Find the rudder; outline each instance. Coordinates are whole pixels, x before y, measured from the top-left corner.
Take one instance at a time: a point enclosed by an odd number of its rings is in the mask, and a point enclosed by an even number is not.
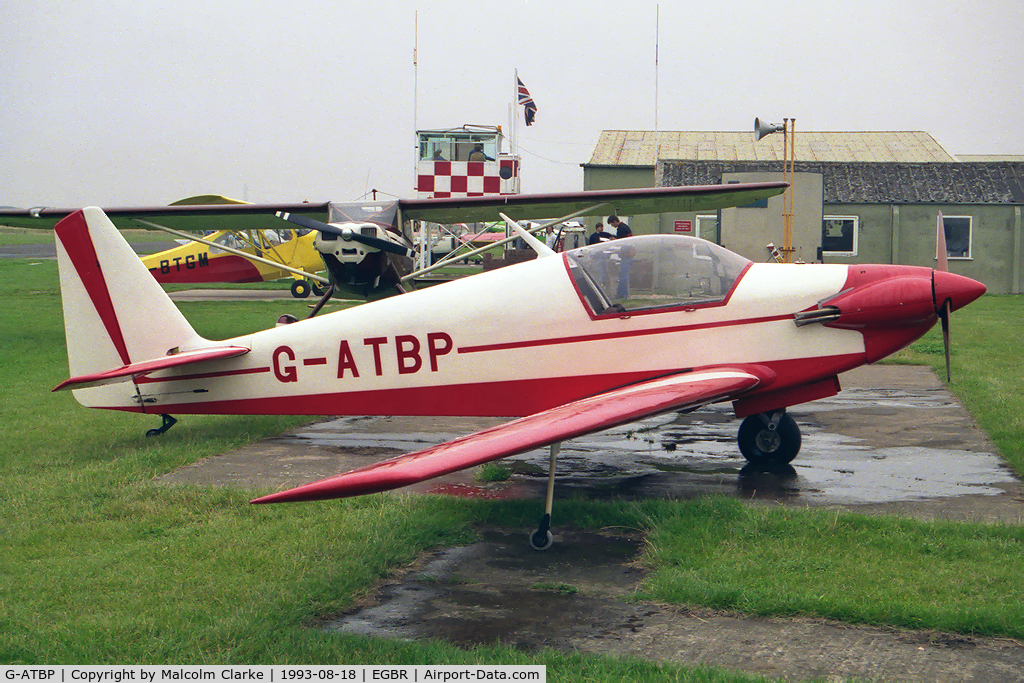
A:
[[[69,215],[55,227],[57,253],[70,373],[72,377],[114,369],[131,363],[165,356],[174,348],[185,350],[203,342],[101,209],[90,207]],[[100,387],[74,390],[75,396],[84,406],[142,409],[130,400],[135,388],[130,382],[113,387]]]

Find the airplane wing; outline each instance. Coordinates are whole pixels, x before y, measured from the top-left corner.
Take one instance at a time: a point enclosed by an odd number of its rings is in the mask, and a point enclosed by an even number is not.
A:
[[[255,504],[320,500],[382,492],[419,482],[490,461],[667,411],[691,408],[733,397],[775,376],[768,369],[756,367],[721,368],[677,374],[624,387],[560,406],[417,452],[404,455],[303,486],[254,499]]]
[[[743,205],[783,193],[787,185],[783,182],[758,183],[588,191],[575,193],[539,194],[431,199],[404,199],[398,201],[405,218],[440,223],[499,221],[499,211],[515,220],[553,218],[587,210],[593,215],[616,213],[626,215],[707,210]],[[186,200],[197,203],[186,205],[105,208],[105,212],[118,228],[142,228],[134,219],[145,219],[176,230],[221,230],[280,229],[281,224],[275,213],[282,212],[307,216],[323,222],[328,220],[329,203],[255,204],[223,204],[228,199],[217,197],[197,197]],[[57,222],[78,209],[35,207],[28,209],[0,208],[0,225],[34,228],[52,229]]]
[[[74,377],[64,381],[54,388],[54,392],[66,389],[78,389],[103,385],[125,380],[129,377],[143,375],[160,370],[213,360],[236,357],[248,353],[250,349],[246,347],[234,346],[222,346],[183,352],[156,359],[127,364],[111,370]]]
[[[201,204],[139,207],[120,207],[103,209],[107,215],[119,229],[137,229],[146,227],[134,221],[140,219],[158,223],[162,226],[184,231],[250,230],[281,229],[283,224],[274,214],[279,211],[303,215],[323,221],[328,219],[328,203],[256,204],[226,204],[205,202]],[[36,207],[29,209],[0,209],[0,225],[29,228],[51,229],[63,218],[75,212],[79,208],[58,208]],[[204,198],[197,197],[191,199],[200,200]]]
[[[446,224],[465,222],[482,222],[498,220],[500,211],[515,220],[554,218],[588,210],[592,213],[582,215],[620,214],[628,216],[667,212],[683,212],[740,206],[783,193],[788,184],[784,182],[767,182],[701,186],[667,187],[591,191],[557,194],[532,194],[482,197],[400,200],[399,204],[404,218]]]

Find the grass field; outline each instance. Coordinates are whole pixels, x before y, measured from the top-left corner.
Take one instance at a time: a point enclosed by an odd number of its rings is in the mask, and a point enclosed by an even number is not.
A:
[[[398,642],[325,634],[310,626],[351,604],[373,584],[427,548],[470,541],[482,523],[528,528],[536,522],[537,503],[380,496],[305,505],[251,507],[247,502],[254,492],[152,485],[153,476],[299,424],[302,417],[189,417],[158,440],[142,436],[156,418],[81,409],[69,394],[48,391],[68,376],[55,263],[0,260],[2,392],[0,396],[0,499],[3,511],[0,563],[0,663],[545,663],[553,680],[741,680],[725,672],[556,653],[529,656],[497,647],[463,651],[442,643]],[[659,601],[729,608],[758,615],[805,614],[850,621],[1024,638],[1024,530],[1017,526],[921,522],[804,510],[749,508],[734,500],[710,499],[688,502],[613,503],[560,500],[558,523],[583,528],[626,526],[649,531],[645,596]],[[1024,334],[1024,298],[986,297],[954,317],[954,388],[1019,472],[1024,468],[1021,392],[1023,369],[1013,342]],[[308,302],[189,304],[181,309],[202,335],[220,339],[266,327],[283,311],[303,316]],[[941,342],[934,331],[897,360],[943,364]]]
[[[39,244],[53,245],[54,241],[54,232],[47,230],[11,227],[0,225],[0,245]],[[173,239],[165,233],[155,230],[139,229],[135,230],[125,230],[121,232],[129,242],[169,242]]]

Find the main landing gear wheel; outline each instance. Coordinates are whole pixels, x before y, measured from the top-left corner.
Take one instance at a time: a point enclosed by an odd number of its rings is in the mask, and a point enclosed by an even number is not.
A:
[[[550,514],[545,514],[541,521],[539,528],[530,534],[529,538],[531,547],[535,550],[548,550],[553,544],[553,535],[550,529],[550,524],[551,518]]]
[[[545,512],[536,531],[529,534],[529,541],[532,549],[540,551],[549,549],[553,544],[553,535],[550,530],[552,517],[555,476],[555,466],[561,442],[557,442],[550,445],[549,454],[549,471],[545,503]]]
[[[783,409],[772,413],[762,413],[748,416],[741,424],[738,436],[738,444],[741,452],[750,463],[757,466],[769,466],[787,464],[791,462],[799,452],[801,445],[801,433],[798,425]]]
[[[161,435],[173,426],[177,421],[175,418],[167,414],[161,414],[162,424],[159,428],[155,428],[151,429],[146,432],[146,437],[153,437]]]
[[[305,280],[294,280],[291,286],[291,293],[294,298],[307,298],[310,294],[312,289],[310,283]]]

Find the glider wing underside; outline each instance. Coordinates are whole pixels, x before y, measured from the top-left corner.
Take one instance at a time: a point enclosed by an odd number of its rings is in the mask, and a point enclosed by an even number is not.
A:
[[[498,220],[500,211],[515,220],[554,218],[584,211],[586,215],[619,214],[629,216],[654,213],[700,211],[745,205],[780,194],[786,189],[787,182],[765,182],[703,186],[664,187],[591,191],[557,194],[532,194],[482,197],[400,200],[401,211],[406,219],[423,220],[440,223],[480,222]]]

